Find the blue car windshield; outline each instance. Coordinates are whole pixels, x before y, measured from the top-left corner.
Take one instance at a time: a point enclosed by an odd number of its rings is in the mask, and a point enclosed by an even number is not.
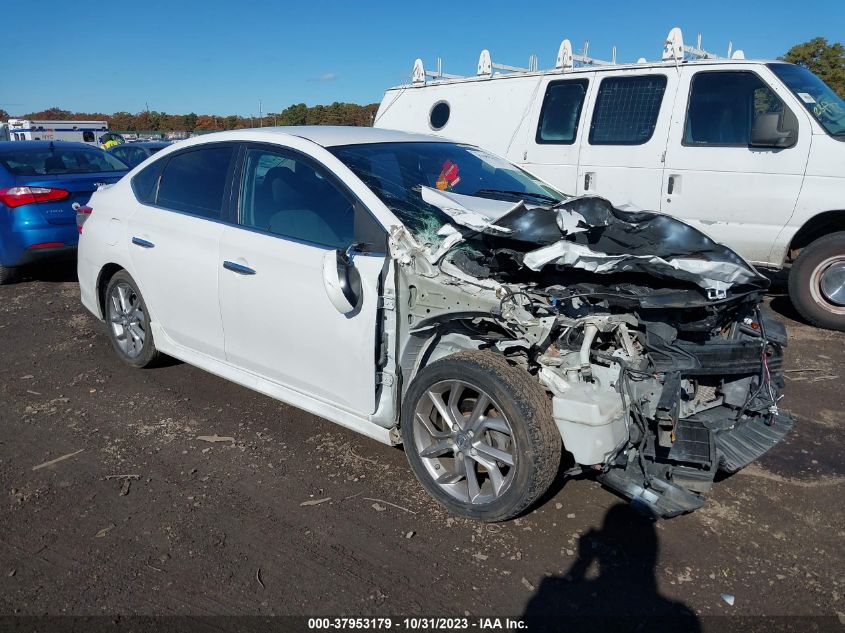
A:
[[[327,148],[363,181],[408,228],[415,232],[427,227],[446,224],[451,220],[439,209],[422,201],[421,186],[459,194],[512,201],[522,200],[539,205],[554,205],[565,199],[564,195],[507,161],[476,147],[444,142],[398,142],[351,145]]]
[[[771,63],[769,67],[798,98],[815,119],[821,124],[830,135],[840,137],[845,136],[845,101],[826,84],[809,70],[801,66],[784,63]]]
[[[52,175],[128,171],[129,167],[115,156],[96,148],[62,147],[58,143],[53,147],[44,146],[36,148],[26,147],[27,141],[20,143],[21,147],[0,152],[0,164],[14,175],[21,176]]]

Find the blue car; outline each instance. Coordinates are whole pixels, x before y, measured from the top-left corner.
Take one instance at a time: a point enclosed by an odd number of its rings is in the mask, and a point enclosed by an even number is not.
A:
[[[46,261],[74,257],[78,241],[78,233],[76,221],[76,207],[86,204],[94,191],[102,184],[117,182],[130,168],[120,159],[98,148],[82,143],[55,141],[14,141],[0,143],[0,285],[14,279],[19,267]]]

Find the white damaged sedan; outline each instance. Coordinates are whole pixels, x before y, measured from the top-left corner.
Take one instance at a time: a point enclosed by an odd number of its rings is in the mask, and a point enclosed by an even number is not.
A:
[[[118,358],[135,367],[150,367],[162,352],[386,443],[403,445],[412,469],[428,492],[452,512],[485,521],[505,520],[524,511],[545,492],[560,468],[562,450],[574,465],[655,516],[671,517],[701,507],[718,471],[736,472],[780,441],[793,426],[792,418],[778,407],[785,329],[758,307],[767,281],[735,253],[686,224],[663,215],[617,209],[599,197],[568,198],[503,159],[475,147],[426,136],[366,128],[292,127],[215,133],[170,146],[144,162],[115,185],[98,190],[77,215],[80,233],[78,269],[83,305],[103,321]]]

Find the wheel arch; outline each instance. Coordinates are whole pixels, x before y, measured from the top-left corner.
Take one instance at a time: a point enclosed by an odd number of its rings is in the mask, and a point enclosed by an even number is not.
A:
[[[119,264],[111,262],[103,266],[98,274],[96,288],[96,294],[98,306],[103,319],[105,319],[105,300],[106,290],[110,281],[114,275],[125,268]]]
[[[812,217],[804,223],[791,239],[787,252],[787,262],[794,262],[798,257],[802,249],[817,239],[833,232],[845,231],[845,209],[822,212]]]

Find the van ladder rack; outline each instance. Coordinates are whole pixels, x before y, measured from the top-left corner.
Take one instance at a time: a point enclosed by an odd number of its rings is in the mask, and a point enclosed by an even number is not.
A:
[[[742,60],[746,58],[742,50],[734,50],[732,41],[728,45],[727,56],[723,57],[702,48],[700,33],[695,46],[684,45],[681,29],[675,26],[669,33],[663,44],[662,62],[673,61],[677,63],[688,60]],[[565,38],[559,47],[554,69],[545,72],[565,72],[575,67],[609,67],[618,65],[616,47],[612,47],[612,57],[610,61],[589,57],[589,42],[585,42],[582,52],[578,54],[573,53],[571,41]],[[494,62],[488,49],[484,49],[481,53],[478,61],[476,77],[492,77],[496,70],[516,74],[540,72],[538,55],[530,54],[527,67],[515,66]],[[419,58],[415,61],[412,76],[412,84],[425,84],[428,79],[469,79],[465,76],[444,73],[442,69],[442,59],[437,57],[437,71],[427,71]],[[649,63],[646,58],[640,57],[636,63],[641,64]]]

